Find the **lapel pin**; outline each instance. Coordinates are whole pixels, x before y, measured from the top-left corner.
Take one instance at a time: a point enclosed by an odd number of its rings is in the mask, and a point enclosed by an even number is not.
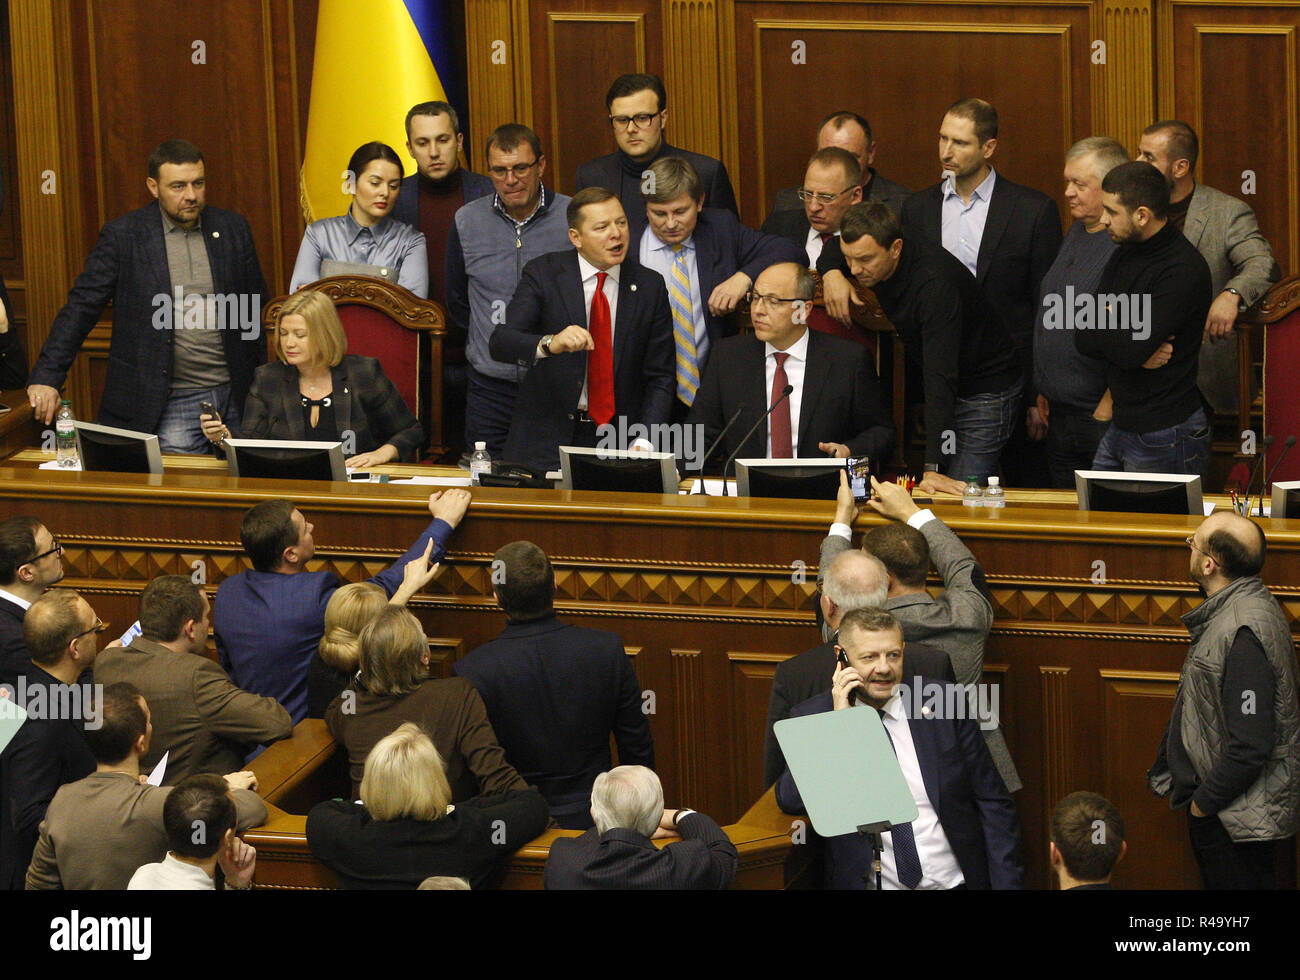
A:
[[[213,231],[211,237],[214,239],[219,239],[220,237],[220,232],[218,231]]]
[[[637,288],[636,284],[631,284],[630,287],[630,291],[635,292]]]

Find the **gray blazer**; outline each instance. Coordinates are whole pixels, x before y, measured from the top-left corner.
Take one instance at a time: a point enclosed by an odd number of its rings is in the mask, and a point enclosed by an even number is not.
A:
[[[890,598],[885,605],[901,622],[905,642],[922,642],[948,652],[958,683],[964,685],[979,683],[982,678],[985,642],[994,620],[982,570],[974,556],[953,531],[937,518],[926,523],[921,530],[929,545],[932,561],[944,583],[944,592],[936,599],[927,592]],[[1009,792],[1015,792],[1023,787],[999,726],[983,732],[988,748]],[[821,545],[820,566],[823,570],[837,554],[852,547],[850,541],[837,535],[828,535]]]
[[[1202,184],[1196,184],[1184,223],[1184,235],[1198,250],[1209,265],[1215,298],[1229,285],[1241,294],[1240,309],[1244,310],[1256,304],[1273,284],[1281,278],[1281,270],[1275,261],[1269,244],[1260,231],[1252,208],[1239,199]],[[1237,382],[1238,360],[1235,340],[1227,338],[1202,345],[1198,369],[1198,386],[1216,412],[1231,413],[1237,410]]]

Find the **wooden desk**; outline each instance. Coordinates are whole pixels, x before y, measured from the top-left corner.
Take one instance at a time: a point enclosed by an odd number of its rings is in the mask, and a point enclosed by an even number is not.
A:
[[[437,642],[437,671],[499,633],[505,622],[491,596],[491,558],[502,543],[526,537],[546,549],[556,569],[558,611],[571,623],[618,631],[635,662],[656,742],[656,763],[670,803],[698,807],[725,824],[736,822],[763,790],[761,751],[772,672],[781,661],[818,643],[812,608],[819,543],[834,513],[831,503],[549,491],[479,489],[437,581],[410,605]],[[999,683],[1002,724],[1026,787],[1018,795],[1030,887],[1048,886],[1046,823],[1052,804],[1074,789],[1094,789],[1115,801],[1125,816],[1133,845],[1116,878],[1121,887],[1190,887],[1198,884],[1182,817],[1148,794],[1143,779],[1165,727],[1187,639],[1179,618],[1198,603],[1184,539],[1200,522],[1190,517],[1079,514],[1059,499],[1019,504],[1014,498],[1005,510],[967,512],[959,504],[935,505],[987,569],[996,619],[986,656],[986,679]],[[0,516],[34,511],[66,545],[67,584],[85,593],[101,616],[122,629],[135,619],[138,594],[154,575],[202,571],[210,588],[246,567],[237,533],[242,513],[262,498],[289,495],[316,525],[316,568],[331,568],[347,581],[363,580],[396,559],[427,523],[427,488],[371,484],[340,485],[232,479],[195,472],[148,476],[72,473],[0,467]],[[1300,614],[1300,526],[1264,519],[1270,549],[1264,577],[1293,623]]]
[[[0,404],[10,410],[0,416],[0,459],[4,459],[28,447],[40,443],[39,428],[34,419],[31,406],[25,391],[16,390],[7,392],[0,392]]]

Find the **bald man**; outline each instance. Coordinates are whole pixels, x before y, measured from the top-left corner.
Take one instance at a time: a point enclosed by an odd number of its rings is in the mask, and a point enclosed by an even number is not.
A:
[[[1297,700],[1297,665],[1290,630],[1282,611],[1259,577],[1267,553],[1264,535],[1256,523],[1235,514],[1217,513],[1207,518],[1187,540],[1191,552],[1189,574],[1207,598],[1183,619],[1191,637],[1170,720],[1147,783],[1158,796],[1170,796],[1171,808],[1189,807],[1189,833],[1206,889],[1275,889],[1277,843],[1294,835],[1300,790],[1300,704]]]

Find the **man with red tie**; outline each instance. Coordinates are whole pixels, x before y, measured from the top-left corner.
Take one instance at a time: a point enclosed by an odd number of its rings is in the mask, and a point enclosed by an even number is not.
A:
[[[812,307],[815,285],[811,272],[800,263],[786,262],[771,265],[757,276],[750,297],[753,333],[720,340],[710,357],[687,423],[703,425],[703,445],[710,447],[736,413],[740,414],[707,464],[719,465],[734,452],[743,457],[770,458],[867,456],[875,463],[886,458],[894,442],[893,426],[881,407],[879,383],[870,353],[862,346],[808,328],[807,311]],[[765,425],[760,425],[742,445],[744,434],[774,405]]]
[[[576,193],[568,207],[569,238],[576,249],[545,254],[527,262],[504,319],[491,336],[490,353],[495,360],[516,363],[526,370],[504,451],[504,460],[546,470],[558,469],[560,445],[596,446],[599,426],[612,425],[620,432],[669,422],[676,385],[674,336],[666,288],[660,274],[636,265],[623,266],[631,242],[626,216],[618,198],[605,188],[591,187]]]

